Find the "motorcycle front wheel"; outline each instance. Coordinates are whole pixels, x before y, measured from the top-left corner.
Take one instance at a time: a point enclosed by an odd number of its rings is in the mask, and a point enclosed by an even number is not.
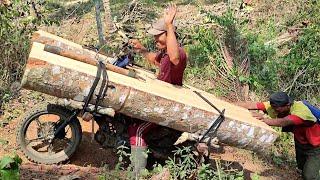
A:
[[[48,164],[55,164],[63,162],[69,159],[74,153],[81,142],[82,134],[81,126],[78,119],[76,117],[71,120],[55,137],[54,134],[57,129],[63,122],[68,120],[72,115],[72,111],[64,107],[58,105],[50,104],[40,106],[29,112],[25,116],[19,124],[17,128],[17,143],[20,149],[28,159],[32,161],[37,163]]]

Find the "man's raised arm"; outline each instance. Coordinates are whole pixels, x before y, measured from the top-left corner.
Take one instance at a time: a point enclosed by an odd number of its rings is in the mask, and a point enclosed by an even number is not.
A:
[[[167,43],[166,41],[167,47],[167,52],[169,56],[171,62],[175,65],[176,65],[179,63],[180,59],[179,48],[179,44],[176,38],[175,32],[175,28],[173,24],[174,19],[177,11],[176,5],[169,5],[169,6],[166,12],[165,13],[164,18],[167,30]]]

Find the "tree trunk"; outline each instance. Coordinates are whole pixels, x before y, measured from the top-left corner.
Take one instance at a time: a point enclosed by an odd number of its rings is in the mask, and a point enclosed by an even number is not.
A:
[[[110,34],[110,31],[111,33],[114,29],[114,25],[112,19],[110,4],[109,0],[103,0],[103,4],[105,13],[105,20],[106,34],[107,38]]]
[[[102,47],[105,43],[105,39],[103,31],[103,26],[101,20],[101,14],[100,12],[101,4],[100,0],[95,0],[95,6],[96,18],[96,22],[98,31],[99,43],[100,47]]]

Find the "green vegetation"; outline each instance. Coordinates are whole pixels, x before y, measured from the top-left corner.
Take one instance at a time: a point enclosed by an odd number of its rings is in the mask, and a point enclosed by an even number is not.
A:
[[[145,169],[145,171],[140,175],[143,176],[139,179],[149,179],[153,176],[163,172],[167,170],[170,172],[170,179],[188,179],[209,180],[213,179],[226,180],[244,180],[244,175],[242,170],[233,169],[228,162],[222,162],[219,160],[215,160],[213,167],[211,164],[200,163],[195,157],[192,151],[192,147],[183,147],[173,151],[174,155],[166,161],[164,165],[159,164],[155,164],[152,170],[149,171]],[[125,151],[129,150],[126,147],[120,146],[117,153],[119,157],[118,162],[114,171],[106,170],[99,178],[100,180],[115,179],[134,179],[131,165],[126,166],[130,158],[130,154]],[[259,179],[259,175],[255,174],[254,176],[257,180]]]
[[[215,160],[215,167],[212,167],[211,164],[200,163],[195,159],[191,149],[191,147],[185,147],[180,149],[175,150],[173,158],[169,158],[166,162],[165,168],[166,167],[168,168],[173,179],[187,179],[191,177],[195,177],[200,180],[218,179],[220,180],[224,179],[233,180],[244,180],[243,172],[226,166],[227,162],[223,163],[219,160]]]
[[[0,108],[2,103],[7,101],[11,98],[12,88],[10,92],[9,88],[13,82],[20,81],[28,55],[30,47],[30,38],[33,32],[42,24],[48,24],[51,22],[46,20],[46,17],[41,14],[36,7],[34,8],[26,1],[21,0],[12,1],[11,4],[6,4],[0,3],[0,45],[0,57],[1,61],[0,66]]]
[[[0,179],[5,180],[18,180],[20,179],[19,166],[22,162],[22,160],[19,156],[15,155],[14,157],[6,156],[0,159]]]
[[[0,4],[0,43],[1,44],[0,53],[1,64],[0,69],[0,98],[6,101],[10,97],[9,94],[8,88],[12,82],[18,80],[21,76],[27,56],[28,56],[27,52],[29,48],[29,38],[32,31],[36,28],[34,23],[35,17],[30,15],[29,10],[27,4],[21,1],[18,1],[9,7],[5,5]]]
[[[217,24],[217,26],[211,30],[201,27],[195,27],[192,32],[190,38],[192,43],[186,46],[189,56],[190,65],[187,70],[187,79],[197,79],[208,80],[212,83],[208,86],[203,88],[219,96],[227,97],[231,100],[235,101],[240,100],[244,100],[246,95],[243,89],[249,81],[249,64],[247,56],[247,44],[245,40],[238,29],[238,23],[231,9],[228,9],[226,13],[222,16],[217,16],[205,11],[203,11],[207,19],[207,23]]]
[[[270,92],[278,90],[286,90],[295,99],[307,99],[314,103],[314,104],[319,103],[319,96],[320,74],[318,70],[320,67],[320,61],[319,46],[320,38],[319,33],[320,29],[319,22],[319,13],[320,3],[317,1],[307,1],[309,2],[299,4],[300,12],[290,19],[284,19],[285,23],[292,25],[300,25],[308,20],[308,23],[302,27],[298,27],[300,34],[296,40],[277,47],[276,44],[267,44],[267,42],[280,35],[279,33],[282,28],[275,27],[275,22],[271,19],[266,22],[261,22],[265,26],[259,26],[257,31],[261,30],[263,33],[248,32],[247,35],[249,47],[249,54],[251,62],[251,78],[256,82],[256,86],[252,86],[253,90]]]

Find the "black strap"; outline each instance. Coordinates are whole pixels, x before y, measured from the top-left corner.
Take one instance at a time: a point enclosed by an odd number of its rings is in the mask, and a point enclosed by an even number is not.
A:
[[[210,142],[215,134],[216,134],[216,132],[220,126],[222,122],[223,122],[225,118],[224,115],[225,109],[224,111],[223,109],[222,114],[221,113],[211,126],[205,133],[199,141],[199,142],[203,141],[203,138],[204,140],[206,136],[209,136],[209,140],[208,143],[210,143]]]
[[[87,107],[91,100],[95,90],[100,80],[101,76],[101,71],[103,74],[103,80],[100,88],[99,93],[97,96],[94,113],[96,113],[98,105],[100,100],[104,98],[108,87],[108,75],[107,77],[106,67],[104,63],[100,61],[99,62],[97,65],[97,71],[95,79],[91,87],[87,97],[85,99],[82,111],[84,112],[88,111]],[[54,136],[55,138],[61,130],[66,127],[67,124],[73,119],[77,116],[77,114],[81,112],[81,110],[75,110],[72,115],[68,118],[68,120],[63,122],[60,126],[59,125],[55,131]],[[104,85],[106,85],[107,83],[107,86]]]
[[[206,102],[210,105],[216,110],[220,113],[218,114],[223,114],[222,111],[221,111],[207,99],[198,92],[196,91],[192,91],[195,93],[200,97]]]
[[[94,112],[96,112],[99,104],[99,101],[104,98],[107,91],[108,85],[108,78],[105,64],[101,61],[100,60],[97,64],[97,71],[95,79],[91,87],[87,97],[85,99],[83,107],[83,112],[86,112],[89,104],[92,99],[94,92],[101,78],[101,73],[103,77],[103,78],[98,95],[96,96],[96,100]]]
[[[100,64],[97,64],[97,69],[98,67],[95,79],[92,86],[91,87],[87,97],[86,98],[84,102],[85,102],[83,106],[83,111],[86,111],[89,103],[91,100],[93,96],[95,90],[97,86],[99,81],[100,81],[101,73],[101,69],[102,71]]]
[[[204,140],[207,136],[209,136],[209,140],[208,143],[210,143],[210,142],[223,121],[224,121],[225,117],[224,115],[225,111],[225,109],[224,109],[221,111],[213,104],[207,99],[198,92],[196,91],[192,91],[196,94],[217,111],[219,112],[219,116],[218,117],[211,126],[204,134],[200,140],[197,142],[199,143]]]
[[[105,64],[103,62],[99,61],[99,66],[102,71],[102,76],[103,78],[100,88],[98,95],[96,96],[96,100],[94,112],[95,114],[97,111],[97,110],[99,103],[100,100],[104,99],[105,96],[108,88],[108,77]]]

